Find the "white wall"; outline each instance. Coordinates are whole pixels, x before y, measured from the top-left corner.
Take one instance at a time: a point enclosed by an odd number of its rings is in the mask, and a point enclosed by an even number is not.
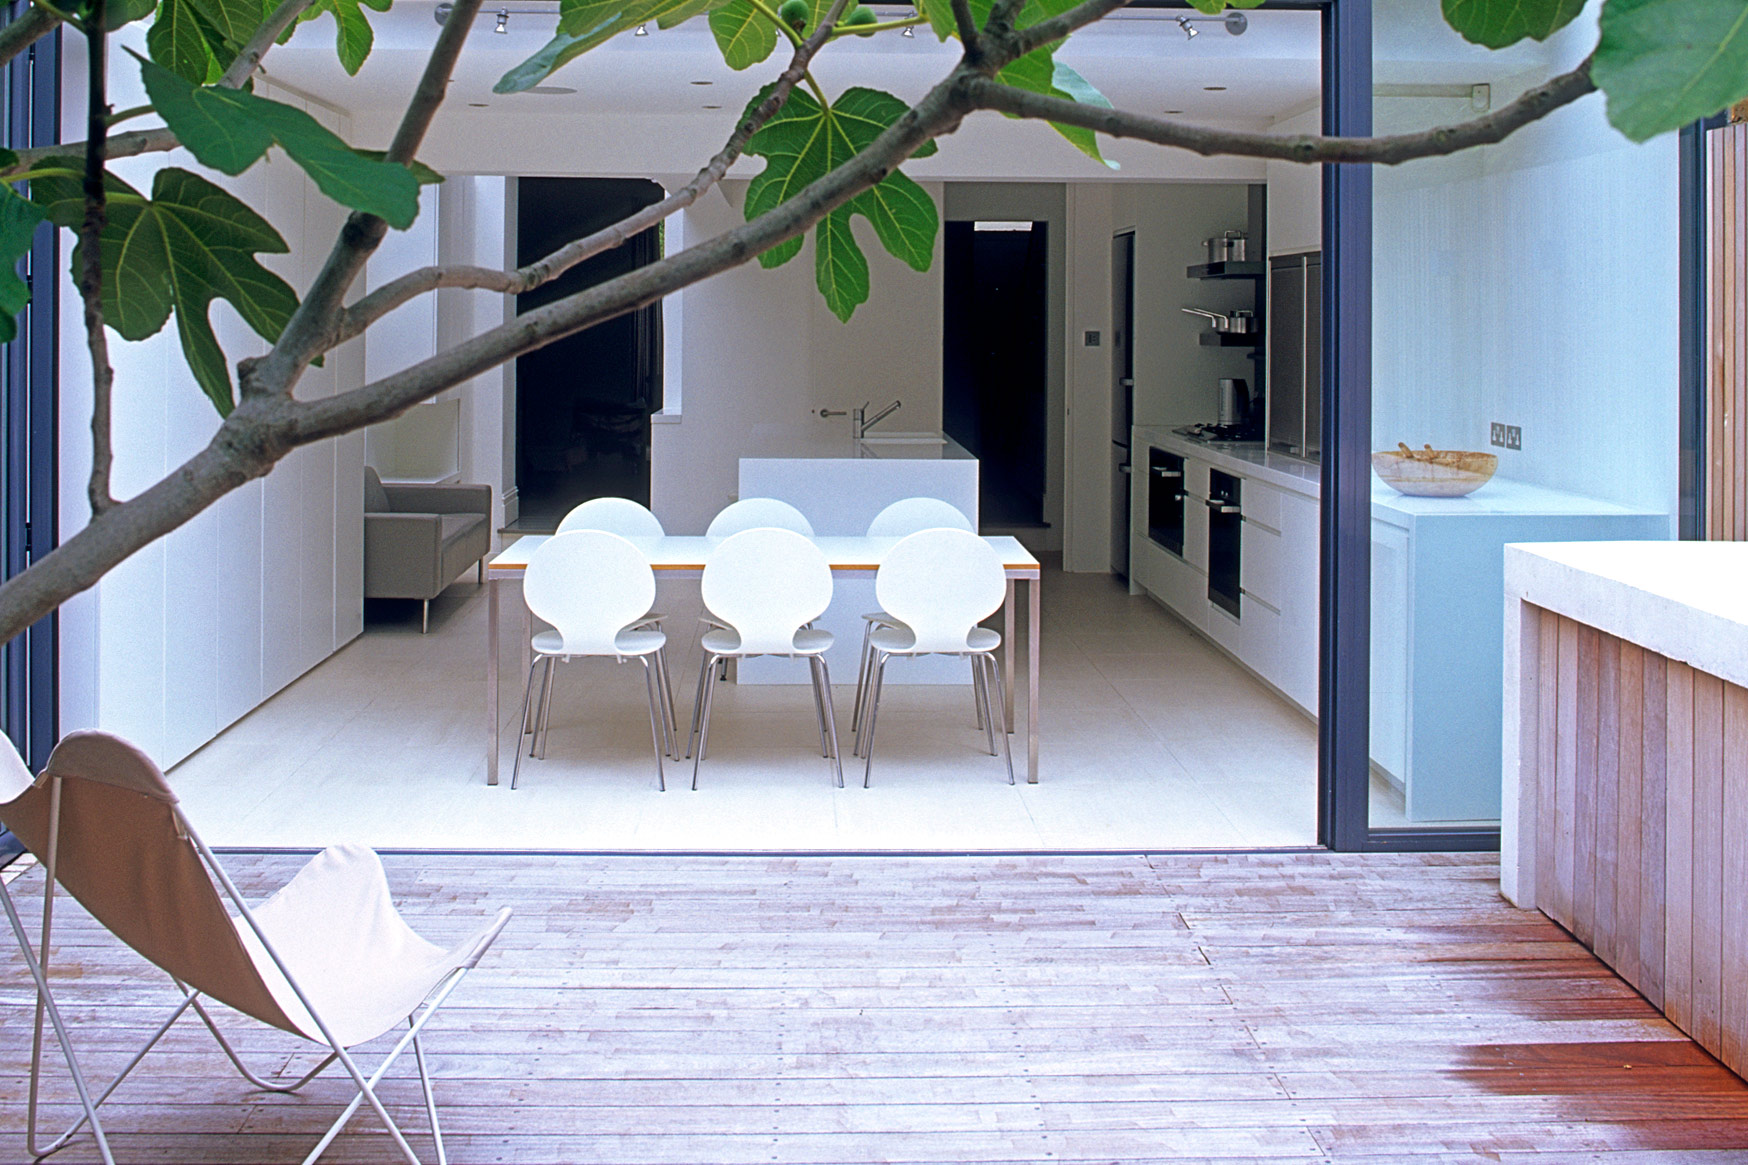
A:
[[[869,401],[876,407],[898,397],[904,408],[890,423],[904,430],[938,429],[940,422],[941,374],[940,339],[942,309],[939,249],[929,272],[918,273],[886,253],[860,217],[853,227],[870,265],[871,296],[845,325],[828,311],[816,289],[812,242],[787,264],[769,272],[752,262],[680,292],[665,318],[669,331],[679,330],[684,409],[652,430],[652,507],[671,533],[702,533],[710,518],[737,495],[739,458],[763,442],[781,442],[785,433],[848,432],[849,418],[818,419],[817,409],[847,410]],[[727,182],[681,214],[684,238],[696,242],[743,223],[743,182]],[[924,184],[939,205],[940,186]]]
[[[61,609],[61,730],[101,727],[125,736],[166,767],[179,760],[359,633],[361,627],[363,434],[354,434],[298,449],[265,477],[242,486],[176,531],[139,552]],[[125,499],[155,482],[206,444],[218,425],[218,416],[185,369],[173,321],[158,335],[134,345],[109,334],[116,378],[114,495]],[[262,262],[299,289],[308,285],[336,235],[344,216],[287,160],[276,155],[235,180],[215,178],[274,223],[293,250]],[[84,487],[89,470],[90,377],[76,290],[62,280],[60,365],[61,529],[66,538],[89,519]],[[309,369],[296,391],[304,400],[332,394],[362,383],[363,345],[358,340],[329,353],[324,367]],[[212,316],[219,340],[232,362],[266,349],[226,304],[214,304]],[[83,53],[69,49],[64,63],[64,131],[71,139],[83,136]],[[117,162],[113,170],[138,188],[149,190],[152,174],[165,164],[199,168],[181,151]],[[346,119],[314,105],[308,111],[337,132],[347,133]],[[119,109],[145,99],[124,82],[111,97]],[[63,235],[63,257],[71,254],[71,235]],[[273,97],[306,105],[281,92]]]
[[[1610,501],[1677,513],[1679,296],[1676,140],[1672,134],[1635,147],[1605,123],[1602,97],[1593,95],[1491,148],[1376,172],[1374,223],[1374,448],[1392,448],[1399,442],[1499,452],[1499,475]],[[1377,101],[1379,130],[1417,127],[1466,115],[1466,102],[1396,98]],[[1490,422],[1522,426],[1522,451],[1490,448]],[[1591,32],[1580,28],[1545,67],[1562,68]],[[1496,106],[1541,73],[1493,88]]]

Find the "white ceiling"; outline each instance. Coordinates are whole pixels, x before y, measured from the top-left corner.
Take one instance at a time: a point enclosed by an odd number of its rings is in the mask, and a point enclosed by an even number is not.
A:
[[[1192,41],[1161,12],[1127,12],[1077,33],[1060,55],[1119,106],[1150,114],[1180,109],[1188,118],[1257,126],[1316,100],[1319,83],[1319,18],[1314,12],[1252,12],[1248,33],[1235,38],[1216,25],[1204,25]],[[477,20],[459,67],[448,108],[483,106],[497,113],[714,114],[728,124],[763,83],[773,80],[787,59],[783,53],[738,75],[724,66],[703,18],[641,37],[623,35],[564,67],[548,83],[576,93],[497,95],[490,90],[501,75],[537,50],[553,34],[556,16],[522,10],[545,7],[526,0],[504,0],[511,12],[506,35],[494,34],[496,4]],[[405,103],[438,31],[434,0],[400,0],[389,13],[371,14],[377,46],[356,79],[345,76],[333,54],[331,17],[321,17],[267,57],[268,76],[354,113],[387,111]],[[957,42],[939,43],[926,27],[908,39],[895,31],[833,43],[812,69],[829,94],[854,85],[875,86],[915,100],[948,71],[956,57]]]

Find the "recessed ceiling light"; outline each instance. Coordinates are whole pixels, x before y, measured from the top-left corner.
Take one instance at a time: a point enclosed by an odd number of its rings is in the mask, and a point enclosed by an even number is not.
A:
[[[1219,92],[1228,90],[1226,86],[1205,86],[1203,91],[1214,92]]]
[[[1168,109],[1162,111],[1162,115],[1181,115],[1186,111],[1179,109]]]
[[[701,107],[706,110],[719,110],[723,107],[718,104],[707,104]]]
[[[488,103],[469,103],[469,107],[476,108],[489,108]]]
[[[708,86],[713,84],[713,81],[709,80],[695,80],[690,83],[696,86]]]
[[[569,95],[578,92],[575,88],[561,86],[543,85],[532,87],[525,92],[543,95]]]

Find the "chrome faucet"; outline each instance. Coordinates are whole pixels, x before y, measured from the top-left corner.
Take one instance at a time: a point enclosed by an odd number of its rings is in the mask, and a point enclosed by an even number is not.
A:
[[[879,411],[872,417],[866,417],[868,402],[852,411],[852,419],[855,438],[861,440],[874,426],[900,408],[902,404],[902,400],[895,400],[890,404]]]

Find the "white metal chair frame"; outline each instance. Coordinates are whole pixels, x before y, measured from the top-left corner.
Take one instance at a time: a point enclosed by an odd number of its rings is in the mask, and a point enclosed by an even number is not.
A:
[[[359,1091],[306,1157],[302,1165],[314,1165],[364,1102],[369,1104],[408,1163],[420,1165],[419,1159],[375,1092],[376,1086],[409,1045],[413,1048],[438,1165],[448,1165],[431,1080],[419,1037],[432,1016],[498,937],[512,912],[504,907],[463,962],[437,982],[408,1021],[408,1030],[367,1078],[346,1048],[340,1044],[266,934],[243,895],[181,811],[172,807],[179,827],[194,846],[208,872],[217,881],[322,1034],[330,1053],[314,1068],[290,1084],[276,1084],[255,1074],[244,1064],[199,1001],[200,994],[171,975],[183,998],[98,1097],[93,1100],[47,980],[55,894],[59,801],[64,778],[51,775],[51,843],[42,863],[46,877],[39,948],[34,951],[7,885],[0,879],[0,902],[37,988],[27,1110],[27,1152],[39,1159],[61,1149],[88,1121],[104,1164],[116,1164],[98,1111],[183,1013],[192,1007],[238,1072],[256,1088],[279,1093],[295,1093],[338,1059]],[[43,1024],[46,1011],[67,1064],[84,1114],[46,1147],[36,1144]]]
[[[677,756],[677,730],[666,651],[666,633],[648,627],[659,619],[646,616],[655,593],[654,573],[643,553],[622,536],[606,531],[578,528],[556,535],[540,546],[530,558],[524,581],[524,598],[533,613],[554,625],[555,632],[533,636],[531,661],[519,723],[524,735],[532,734],[528,755],[545,759],[556,664],[581,656],[611,657],[621,664],[633,658],[644,666],[659,790],[665,791],[665,756]],[[604,610],[585,612],[583,618],[567,605],[581,597],[607,605]],[[522,749],[518,740],[510,789],[517,789]],[[535,673],[544,665],[538,704],[533,701]],[[594,585],[586,593],[579,584],[584,580]],[[592,626],[586,616],[599,616]]]
[[[976,532],[969,518],[955,506],[943,500],[931,497],[912,497],[893,502],[881,510],[870,523],[866,534],[871,537],[903,537],[928,529],[945,528]],[[900,621],[884,610],[863,613],[864,631],[858,666],[856,692],[852,715],[852,732],[860,733],[862,706],[867,685],[872,676],[872,652],[870,640],[872,633],[880,627],[902,627]],[[977,728],[984,728],[981,701],[973,697]]]
[[[991,756],[998,755],[995,738],[999,737],[1010,786],[1015,782],[1005,714],[1006,688],[993,654],[1001,643],[1000,633],[979,626],[981,620],[999,608],[1005,596],[1006,574],[1000,559],[986,541],[967,531],[945,528],[922,531],[904,538],[890,551],[876,573],[876,594],[883,609],[891,612],[897,624],[872,630],[870,637],[872,679],[862,693],[854,753],[865,758],[864,787],[870,787],[877,716],[885,669],[892,658],[933,654],[966,657],[972,662],[974,693]]]
[[[704,601],[720,622],[700,639],[702,654],[687,753],[694,761],[692,788],[696,791],[700,764],[707,750],[709,726],[721,662],[763,655],[805,659],[809,665],[823,756],[832,762],[836,786],[844,787],[828,667],[823,655],[833,644],[831,632],[811,629],[811,623],[830,605],[832,574],[823,553],[803,533],[779,528],[756,528],[734,534],[713,550],[705,565],[701,583]]]

